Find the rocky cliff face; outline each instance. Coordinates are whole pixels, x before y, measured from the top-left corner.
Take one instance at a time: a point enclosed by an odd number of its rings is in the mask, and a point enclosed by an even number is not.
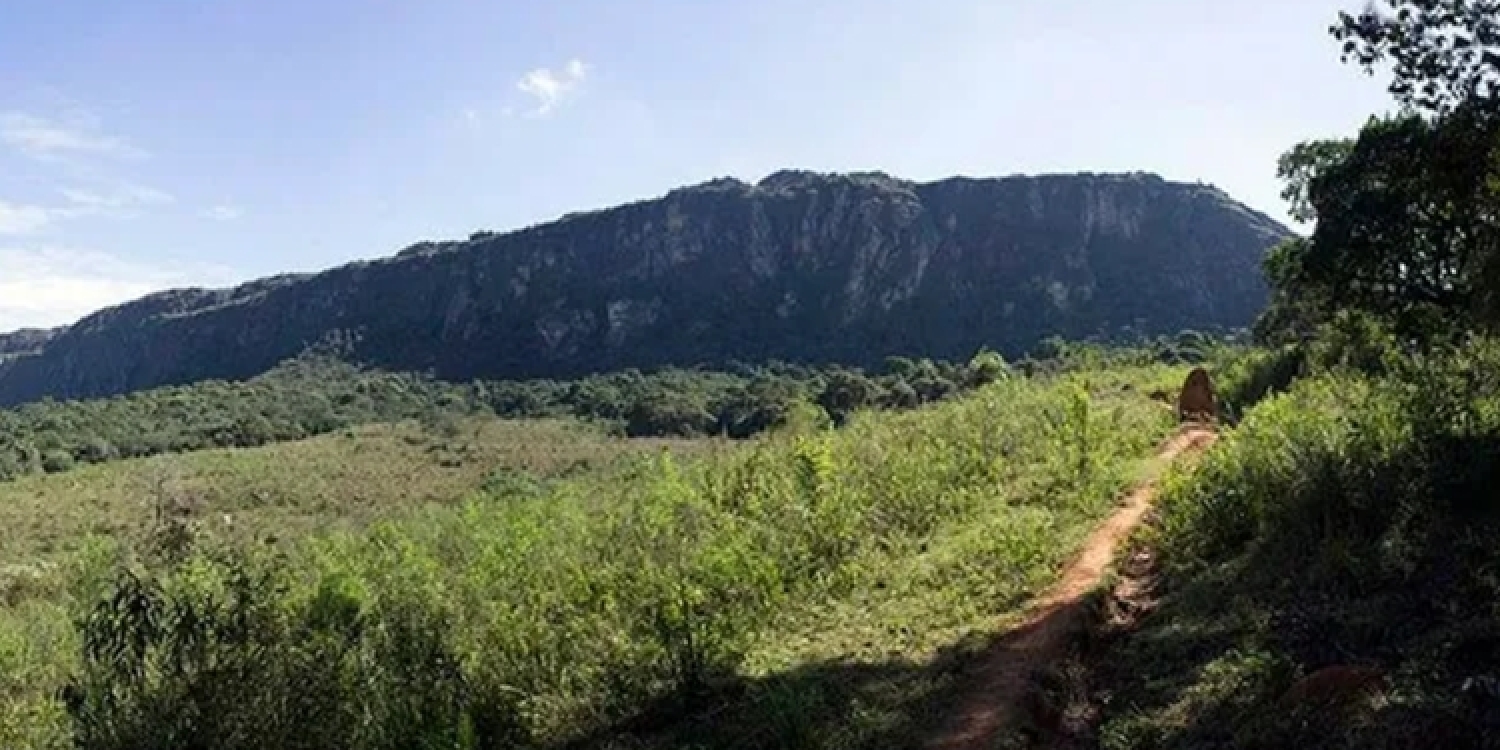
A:
[[[1167,182],[1151,175],[1086,175],[945,180],[921,185],[878,174],[825,175],[783,171],[755,185],[724,179],[674,191],[662,198],[568,217],[553,223],[506,234],[481,233],[461,242],[421,243],[387,260],[352,264],[315,275],[276,277],[233,289],[169,291],[99,312],[0,364],[0,404],[54,397],[96,396],[210,378],[245,378],[332,337],[365,363],[393,369],[427,370],[446,378],[556,377],[628,367],[766,360],[874,362],[893,354],[965,358],[984,345],[1012,354],[1049,335],[1080,336],[1131,328],[1147,332],[1248,324],[1266,301],[1259,263],[1266,249],[1289,234],[1285,228],[1210,187]]]
[[[8,333],[0,333],[0,361],[20,356],[37,353],[54,337],[64,329],[22,329]]]

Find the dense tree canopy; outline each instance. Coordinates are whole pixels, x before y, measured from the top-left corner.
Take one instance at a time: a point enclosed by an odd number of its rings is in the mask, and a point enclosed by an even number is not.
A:
[[[1276,290],[1272,306],[1257,328],[1265,338],[1296,337],[1340,307],[1359,309],[1388,319],[1408,334],[1430,334],[1442,329],[1496,326],[1500,320],[1500,100],[1500,3],[1465,0],[1393,0],[1357,15],[1344,14],[1331,32],[1345,44],[1345,58],[1372,72],[1390,67],[1390,90],[1403,111],[1371,120],[1354,140],[1309,141],[1288,151],[1278,166],[1295,217],[1317,222],[1312,237],[1283,244],[1268,257],[1266,270]]]
[[[67,471],[78,464],[222,447],[250,447],[313,436],[360,424],[416,419],[433,424],[450,423],[456,414],[489,413],[508,418],[572,417],[610,423],[632,436],[678,436],[723,435],[742,439],[785,423],[798,403],[822,403],[839,419],[863,408],[911,408],[988,383],[1007,374],[1008,364],[988,351],[965,365],[914,359],[890,372],[872,374],[840,368],[812,368],[775,363],[736,367],[734,372],[670,369],[647,373],[630,370],[573,380],[444,382],[424,375],[360,369],[325,353],[313,352],[285,363],[265,375],[242,382],[214,381],[157,389],[107,399],[36,402],[0,412],[0,481],[26,473]]]

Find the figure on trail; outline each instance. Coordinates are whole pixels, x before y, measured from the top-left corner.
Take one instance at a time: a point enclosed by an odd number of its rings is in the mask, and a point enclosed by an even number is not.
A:
[[[1177,413],[1180,421],[1194,421],[1210,423],[1216,421],[1218,414],[1213,384],[1207,372],[1200,366],[1190,372],[1180,392],[1177,405]]]

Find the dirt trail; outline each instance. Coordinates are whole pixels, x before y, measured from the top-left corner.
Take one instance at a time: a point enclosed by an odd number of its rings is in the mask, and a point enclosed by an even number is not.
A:
[[[1002,731],[1014,727],[1024,715],[1032,674],[1063,657],[1075,633],[1086,624],[1086,596],[1099,585],[1119,546],[1141,522],[1154,500],[1157,482],[1163,470],[1182,454],[1202,450],[1217,437],[1212,429],[1201,425],[1186,424],[1159,448],[1147,480],[1129,494],[1120,508],[1089,536],[1079,556],[1066,567],[1059,582],[1030,605],[1027,617],[989,648],[971,674],[971,684],[960,697],[947,723],[925,746],[934,750],[975,750],[992,747]]]

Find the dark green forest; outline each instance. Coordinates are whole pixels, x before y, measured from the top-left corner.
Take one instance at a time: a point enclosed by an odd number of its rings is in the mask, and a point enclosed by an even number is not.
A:
[[[428,421],[482,413],[511,419],[569,417],[596,422],[630,437],[749,437],[783,424],[799,405],[813,406],[821,417],[839,425],[855,412],[867,409],[906,410],[959,395],[1013,374],[1045,373],[1107,362],[1197,362],[1224,343],[1221,338],[1193,331],[1127,347],[1049,340],[1013,366],[987,350],[964,364],[892,356],[878,372],[843,366],[741,365],[724,371],[668,369],[648,373],[632,370],[571,380],[443,382],[429,376],[364,369],[322,352],[310,352],[245,382],[214,381],[149,390],[107,399],[38,402],[0,411],[0,480],[28,473],[65,471],[76,465],[214,448],[243,448],[306,438],[358,425],[414,419]]]

